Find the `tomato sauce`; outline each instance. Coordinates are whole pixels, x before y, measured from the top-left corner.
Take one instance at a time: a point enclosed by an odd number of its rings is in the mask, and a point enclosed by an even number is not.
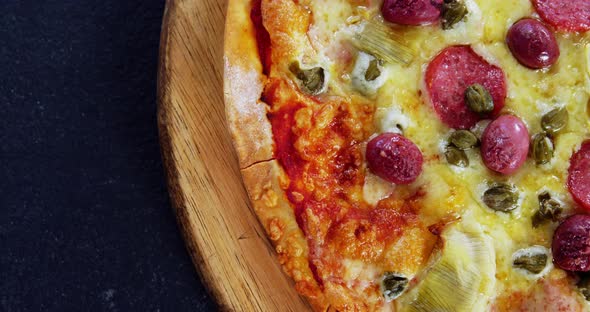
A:
[[[270,36],[267,30],[263,24],[261,4],[261,0],[252,0],[252,7],[250,17],[255,29],[255,36],[256,38],[258,51],[263,68],[263,73],[268,76],[271,64],[271,51]]]

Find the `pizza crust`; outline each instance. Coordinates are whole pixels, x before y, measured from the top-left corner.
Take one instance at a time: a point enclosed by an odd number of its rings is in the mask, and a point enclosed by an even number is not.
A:
[[[262,74],[262,67],[258,55],[255,35],[253,26],[250,20],[250,6],[249,1],[230,1],[228,5],[226,21],[224,56],[224,88],[226,116],[228,124],[239,159],[241,168],[245,168],[255,163],[271,159],[273,153],[272,149],[273,145],[271,126],[266,117],[267,105],[259,101],[263,88],[263,83],[266,78]]]
[[[254,29],[250,17],[250,1],[230,0],[227,8],[224,55],[224,88],[226,115],[228,125],[238,156],[244,182],[255,212],[277,252],[279,261],[286,272],[295,282],[295,286],[299,293],[304,295],[315,311],[325,311],[329,308],[324,296],[309,267],[307,242],[302,231],[297,224],[293,209],[283,189],[288,186],[289,180],[273,156],[273,141],[271,125],[267,117],[269,106],[260,100],[266,78],[262,73],[262,67],[258,54]]]
[[[295,286],[299,293],[304,295],[315,311],[325,311],[327,307],[324,297],[309,267],[308,260],[308,245],[303,233],[297,224],[293,209],[283,190],[284,186],[290,182],[275,159],[267,162],[262,162],[242,170],[243,179],[254,209],[269,238],[275,247],[279,261],[285,271],[295,282]]]

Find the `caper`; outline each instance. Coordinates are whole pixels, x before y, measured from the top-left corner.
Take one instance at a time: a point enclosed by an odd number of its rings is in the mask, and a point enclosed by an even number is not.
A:
[[[466,150],[472,148],[476,146],[478,142],[478,138],[471,132],[467,130],[459,130],[452,133],[449,138],[449,143],[455,147],[462,150]]]
[[[503,184],[497,184],[493,186],[484,192],[483,196],[483,200],[486,205],[490,208],[496,211],[507,212],[514,210],[517,206],[518,199],[518,195],[516,190],[513,186],[501,183]]]
[[[542,132],[537,134],[533,136],[532,153],[536,163],[538,165],[546,164],[550,161],[554,154],[554,146],[552,140],[548,137],[546,133]]]
[[[568,122],[569,116],[567,111],[565,107],[560,107],[562,108],[557,108],[552,110],[543,116],[541,120],[541,128],[550,134],[553,135],[565,128]]]
[[[533,215],[532,220],[532,224],[534,228],[536,228],[543,224],[547,221],[541,213],[542,212],[538,211]]]
[[[459,149],[453,146],[448,146],[445,151],[445,157],[448,163],[455,166],[464,168],[469,166],[469,159],[465,151]]]
[[[309,69],[304,70],[300,68],[299,63],[295,62],[290,64],[289,69],[301,82],[301,86],[304,92],[314,95],[319,94],[324,86],[325,76],[324,69],[321,67],[316,67]]]
[[[547,254],[540,253],[538,254],[524,254],[514,259],[513,264],[514,267],[526,270],[534,274],[540,274],[546,266],[548,258]]]
[[[544,192],[538,195],[539,205],[539,210],[535,214],[532,219],[534,228],[542,224],[549,220],[558,221],[559,217],[563,210],[562,206],[560,202],[552,198],[548,192]]]
[[[487,89],[483,86],[479,84],[473,84],[467,88],[464,94],[466,104],[470,110],[479,114],[487,114],[493,111],[494,107],[493,99],[491,95]]]
[[[365,79],[368,81],[373,81],[379,77],[381,75],[380,62],[378,59],[372,59],[370,62],[368,67],[365,73]]]
[[[442,26],[443,30],[447,30],[452,28],[456,24],[459,22],[467,15],[468,11],[466,5],[460,0],[445,0],[442,7]]]
[[[407,278],[402,275],[395,273],[390,272],[386,272],[382,277],[381,288],[382,293],[386,301],[388,302],[397,298],[405,291],[407,287],[409,282]]]
[[[578,289],[583,296],[584,296],[587,301],[590,301],[590,276],[586,273],[581,273],[580,275],[580,279],[576,285],[577,285]]]

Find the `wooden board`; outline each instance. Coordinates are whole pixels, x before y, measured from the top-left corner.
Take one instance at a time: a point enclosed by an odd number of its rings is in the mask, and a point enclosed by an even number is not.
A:
[[[172,201],[189,251],[194,263],[222,310],[239,311],[304,311],[309,309],[305,302],[296,293],[291,282],[283,272],[268,241],[252,210],[241,179],[237,161],[225,123],[223,97],[223,41],[225,0],[168,0],[162,28],[158,85],[158,119],[163,157]]]

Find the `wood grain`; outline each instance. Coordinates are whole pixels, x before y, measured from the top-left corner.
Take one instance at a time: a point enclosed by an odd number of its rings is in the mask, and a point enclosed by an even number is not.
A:
[[[204,281],[217,301],[221,310],[238,311],[304,311],[309,309],[305,302],[296,293],[291,282],[282,271],[271,246],[265,236],[252,209],[242,182],[237,160],[224,119],[223,88],[223,41],[225,0],[168,0],[162,28],[158,85],[158,119],[162,151],[171,197],[189,252]]]

